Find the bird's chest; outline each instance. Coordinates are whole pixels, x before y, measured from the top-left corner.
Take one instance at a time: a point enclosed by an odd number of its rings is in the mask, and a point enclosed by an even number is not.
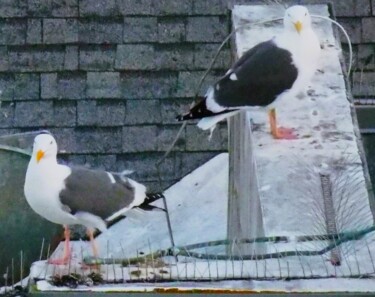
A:
[[[40,214],[42,213],[45,215],[49,213],[53,214],[53,210],[60,209],[61,203],[59,197],[61,190],[65,188],[64,180],[62,176],[56,176],[56,174],[47,170],[42,169],[37,171],[31,171],[26,177],[25,187],[24,189],[26,198],[29,204],[33,210]]]

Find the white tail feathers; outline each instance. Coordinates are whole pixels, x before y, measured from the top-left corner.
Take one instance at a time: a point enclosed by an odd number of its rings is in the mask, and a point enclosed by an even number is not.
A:
[[[203,130],[207,130],[212,128],[219,122],[234,115],[239,112],[241,111],[239,110],[235,110],[230,112],[217,115],[216,116],[208,117],[201,119],[197,124],[198,127]]]

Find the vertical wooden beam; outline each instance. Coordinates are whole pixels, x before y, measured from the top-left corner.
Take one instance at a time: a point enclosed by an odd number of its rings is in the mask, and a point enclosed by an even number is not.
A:
[[[260,237],[264,236],[263,220],[258,185],[255,160],[253,150],[253,145],[250,118],[247,112],[242,112],[229,119],[229,181],[227,238],[230,240]],[[264,251],[264,244],[243,244],[232,247],[231,254],[250,255]]]

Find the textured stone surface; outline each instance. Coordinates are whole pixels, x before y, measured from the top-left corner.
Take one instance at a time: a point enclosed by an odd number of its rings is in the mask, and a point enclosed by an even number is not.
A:
[[[358,51],[357,55],[358,59],[358,65],[359,69],[371,70],[375,69],[375,56],[374,58],[375,52],[375,48],[373,44],[360,44],[358,47]]]
[[[179,17],[177,18],[164,18],[159,21],[158,26],[158,41],[161,43],[176,43],[185,41],[186,37],[186,34],[185,21],[183,18]]]
[[[187,151],[219,151],[226,150],[228,145],[227,138],[227,128],[221,126],[216,128],[210,140],[208,139],[211,132],[207,131],[203,131],[194,125],[187,125],[186,130],[186,147]]]
[[[154,15],[155,13],[155,2],[157,2],[158,1],[150,0],[118,0],[118,4],[119,10],[120,11],[122,15]]]
[[[5,46],[0,46],[0,57],[1,55],[0,64],[0,71],[7,71],[9,68],[8,48]]]
[[[186,31],[187,36],[186,37],[187,41],[200,42],[222,42],[229,32],[228,31],[228,23],[224,19],[217,17],[192,17],[188,19]]]
[[[374,31],[375,25],[375,17],[370,17],[372,18],[363,18],[362,21],[362,40],[365,42],[375,42],[375,29]]]
[[[39,99],[40,90],[39,87],[39,82],[40,78],[39,74],[30,74],[26,73],[24,74],[15,74],[14,81],[14,98],[15,100],[22,99],[20,100],[31,99]]]
[[[195,14],[202,15],[221,15],[226,13],[229,12],[227,2],[224,0],[207,0],[203,1],[199,0],[194,0],[193,5],[193,10]]]
[[[126,70],[148,70],[155,69],[155,62],[154,49],[152,45],[132,45],[118,45],[117,47],[115,65],[115,69]]]
[[[193,57],[193,47],[190,45],[181,46],[171,45],[160,45],[155,47],[155,61],[157,69],[182,70],[190,69],[194,68]]]
[[[339,1],[335,1],[334,4],[336,15],[337,16],[344,16],[348,17],[357,16],[366,16],[371,15],[371,4],[370,0],[343,0]]]
[[[158,38],[158,23],[156,17],[124,17],[123,41],[126,43],[131,42],[155,42],[159,41]]]
[[[96,44],[108,44],[115,43],[113,44],[121,43],[123,38],[123,22],[120,20],[113,20],[109,19],[105,20],[101,19],[96,21],[92,20],[82,20],[79,24],[79,43]]]
[[[27,33],[26,42],[29,44],[38,44],[42,43],[42,20],[40,19],[28,19],[27,26]]]
[[[63,48],[54,46],[52,47],[42,47],[34,48],[24,47],[20,48],[18,47],[9,49],[9,70],[17,72],[22,72],[26,71],[28,72],[55,71],[60,71],[64,69],[64,56],[65,52]]]
[[[28,4],[28,0],[2,0],[1,3],[0,16],[1,18],[14,17],[26,17],[27,15]]]
[[[122,93],[123,98],[131,99],[142,98],[147,99],[166,98],[171,97],[175,94],[177,86],[177,75],[174,73],[138,72],[140,73],[127,72],[129,73],[123,73],[121,77]]]
[[[119,12],[118,7],[116,4],[117,0],[80,0],[79,3],[79,10],[80,16],[114,16],[119,15]]]
[[[64,69],[67,70],[77,70],[79,65],[78,54],[78,46],[66,46],[65,50],[64,63]]]
[[[47,44],[71,43],[78,43],[78,21],[75,19],[43,19],[43,42]]]
[[[1,20],[0,21],[0,45],[20,45],[25,44],[26,40],[27,30],[27,21],[23,19],[19,20],[20,19],[3,19]]]
[[[114,69],[114,65],[116,53],[116,46],[113,45],[109,46],[102,46],[92,46],[80,47],[79,57],[79,61],[80,69],[85,70],[97,70],[106,71]]]
[[[83,126],[111,127],[112,126],[121,126],[124,124],[125,112],[125,104],[121,101],[117,102],[112,100],[98,101],[90,100],[85,101],[81,101],[77,102],[78,125]]]
[[[339,20],[340,24],[344,27],[348,34],[351,40],[351,42],[357,44],[361,42],[362,36],[362,23],[360,18],[340,18]],[[347,42],[346,38],[342,35],[340,35],[341,41],[341,42],[346,43],[348,43]]]
[[[28,4],[28,15],[35,17],[78,17],[78,0],[63,0],[59,1],[51,0],[27,0]]]
[[[156,151],[158,147],[158,130],[157,126],[150,126],[143,126],[131,127],[127,126],[123,127],[123,152],[131,153],[138,152],[149,152]]]
[[[88,72],[87,75],[87,96],[91,98],[117,98],[121,97],[120,92],[120,74],[116,72]]]
[[[149,124],[153,124],[160,123],[161,119],[160,100],[142,100],[138,99],[136,100],[128,100],[126,104],[126,111],[125,124],[128,125]]]
[[[77,112],[76,102],[72,101],[66,101],[58,100],[60,101],[55,101],[53,104],[53,113],[54,111],[53,120],[53,126],[58,127],[75,127],[77,123],[77,118],[76,120]]]
[[[14,113],[15,107],[14,109],[15,104],[11,102],[1,102],[0,107],[0,128],[5,128],[12,127],[14,123]]]
[[[25,102],[17,102],[15,110],[15,127],[47,127],[51,125],[53,120],[53,101],[37,101],[35,102],[29,101]]]
[[[162,0],[158,0],[160,1],[155,1],[156,11],[157,14],[162,15],[182,15],[191,14],[192,12],[192,0],[176,1]]]

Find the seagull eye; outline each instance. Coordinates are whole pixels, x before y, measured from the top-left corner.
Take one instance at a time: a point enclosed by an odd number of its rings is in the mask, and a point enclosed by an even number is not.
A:
[[[52,146],[53,142],[53,141],[51,141],[50,143]]]
[[[307,12],[306,11],[305,16],[307,16]]]

